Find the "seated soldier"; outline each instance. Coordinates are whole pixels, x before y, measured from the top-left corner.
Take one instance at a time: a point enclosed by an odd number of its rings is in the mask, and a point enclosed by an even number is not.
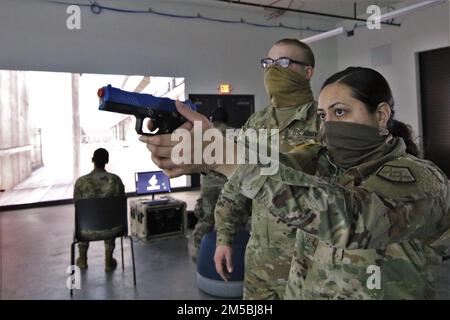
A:
[[[105,169],[105,165],[109,160],[109,155],[107,149],[99,148],[93,153],[92,161],[94,164],[94,170],[90,173],[81,177],[76,181],[74,191],[74,201],[81,199],[94,198],[99,198],[112,197],[124,195],[124,186],[119,176],[108,172]],[[108,272],[112,271],[117,267],[117,262],[113,257],[113,253],[115,246],[115,239],[111,239],[109,240],[105,240],[105,271]],[[76,261],[76,265],[81,269],[87,268],[87,251],[89,246],[89,242],[79,242],[79,256]]]

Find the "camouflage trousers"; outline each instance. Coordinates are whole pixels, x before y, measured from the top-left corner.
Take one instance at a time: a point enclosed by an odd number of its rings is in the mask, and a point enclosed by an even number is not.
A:
[[[287,255],[281,250],[277,248],[264,248],[249,243],[246,249],[245,260],[245,267],[244,290],[243,298],[246,300],[277,300],[285,298],[286,287],[292,259],[292,255]]]
[[[208,233],[213,231],[215,227],[215,223],[214,214],[210,215],[206,215],[199,219],[195,226],[193,231],[190,236],[188,240],[188,248],[189,254],[194,261],[196,261],[200,247],[203,236]],[[248,229],[248,216],[246,216],[236,222],[236,230]]]
[[[214,230],[214,221],[198,221],[196,224],[194,229],[188,240],[188,247],[189,253],[191,257],[194,261],[196,261],[201,242],[202,239],[204,235]]]
[[[104,240],[105,247],[105,251],[108,252],[113,252],[115,248],[115,239]],[[78,244],[80,255],[85,254],[87,254],[87,251],[89,247],[89,242],[79,242]]]
[[[113,252],[115,248],[115,237],[121,235],[123,230],[122,226],[118,226],[108,230],[100,230],[96,231],[86,230],[81,230],[80,233],[83,239],[84,240],[96,241],[107,238],[112,238],[104,241],[105,245],[105,252]],[[78,244],[80,255],[87,253],[89,245],[89,241],[81,241]]]

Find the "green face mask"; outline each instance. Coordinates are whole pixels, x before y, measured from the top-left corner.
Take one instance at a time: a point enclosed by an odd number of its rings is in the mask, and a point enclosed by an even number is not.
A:
[[[309,82],[300,74],[288,68],[284,68],[276,65],[272,65],[264,72],[264,82],[266,91],[269,96],[272,106],[278,108],[295,106],[304,104],[313,100],[313,96]]]
[[[346,169],[363,163],[369,160],[383,156],[387,152],[384,148],[388,135],[380,135],[379,129],[368,125],[339,121],[326,121],[321,127],[322,142],[326,145],[333,162],[340,167]]]

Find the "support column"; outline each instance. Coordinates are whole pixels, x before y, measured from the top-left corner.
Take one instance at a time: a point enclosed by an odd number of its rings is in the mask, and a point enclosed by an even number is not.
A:
[[[72,96],[72,121],[73,143],[73,175],[74,181],[79,177],[80,171],[80,154],[81,132],[79,110],[79,82],[80,74],[76,73],[71,74]]]

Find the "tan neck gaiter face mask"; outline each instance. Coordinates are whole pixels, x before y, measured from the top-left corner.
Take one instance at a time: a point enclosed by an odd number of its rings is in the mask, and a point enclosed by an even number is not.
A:
[[[276,65],[272,65],[264,72],[264,84],[272,106],[278,108],[298,106],[313,101],[313,96],[309,81],[304,78],[301,74],[288,68],[284,68]]]

